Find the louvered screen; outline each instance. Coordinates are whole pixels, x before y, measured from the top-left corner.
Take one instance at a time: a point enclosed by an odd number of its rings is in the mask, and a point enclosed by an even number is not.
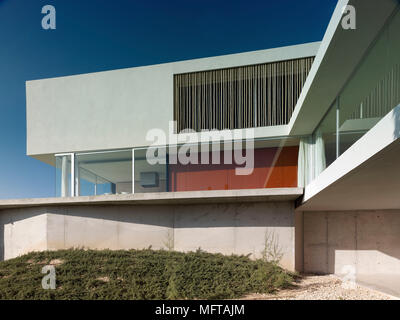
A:
[[[177,122],[177,132],[189,128],[198,131],[205,129],[234,129],[265,126],[283,125],[288,123],[312,64],[314,57],[298,59],[216,70],[181,74],[174,75],[174,118]]]

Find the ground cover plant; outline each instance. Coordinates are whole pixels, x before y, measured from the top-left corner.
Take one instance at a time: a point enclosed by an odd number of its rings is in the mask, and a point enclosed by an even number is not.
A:
[[[270,293],[282,288],[291,287],[295,276],[281,268],[275,263],[267,262],[263,260],[252,260],[245,256],[213,254],[200,251],[185,253],[168,250],[95,250],[72,249],[66,250],[35,252],[5,261],[0,262],[0,299],[221,299],[238,298],[250,293]],[[43,289],[42,282],[44,276],[42,272],[43,266],[54,266],[56,277],[56,289]]]

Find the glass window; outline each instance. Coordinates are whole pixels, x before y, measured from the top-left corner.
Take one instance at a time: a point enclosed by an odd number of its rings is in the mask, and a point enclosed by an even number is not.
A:
[[[344,152],[356,141],[375,125],[379,120],[400,103],[400,47],[398,37],[398,32],[400,29],[400,15],[397,13],[381,33],[364,59],[340,95],[339,144],[339,151],[341,155]]]
[[[112,151],[76,154],[76,162],[75,175],[78,182],[76,191],[77,195],[91,195],[114,194],[121,194],[132,193],[132,150],[125,150],[121,151]]]
[[[58,156],[56,160],[57,174],[57,196],[89,196],[93,195],[185,191],[218,190],[293,187],[298,186],[298,169],[299,137],[286,137],[285,138],[271,139],[244,141],[208,143],[162,147],[153,147],[131,150],[95,152]],[[306,159],[302,159],[304,168],[307,164]],[[75,180],[74,190],[70,183]],[[134,155],[134,162],[132,165],[132,155]],[[132,166],[134,171],[132,175]]]
[[[384,116],[400,103],[400,43],[398,39],[398,30],[400,30],[400,15],[398,10],[376,39],[348,82],[326,115],[313,133],[314,147],[315,172],[314,178],[367,132]]]
[[[134,168],[135,172],[134,177],[135,177],[134,192],[137,193],[160,192],[168,191],[167,174],[168,167],[167,166],[167,155],[165,147],[156,148],[151,147],[146,149],[135,149],[134,154]]]

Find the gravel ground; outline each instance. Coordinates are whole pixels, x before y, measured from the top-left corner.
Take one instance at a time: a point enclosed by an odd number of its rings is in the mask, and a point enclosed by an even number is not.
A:
[[[355,284],[351,285],[351,284],[344,283],[337,277],[330,275],[303,275],[301,279],[297,283],[295,288],[282,290],[274,294],[254,294],[244,297],[244,299],[259,300],[391,300],[395,298],[384,294]]]

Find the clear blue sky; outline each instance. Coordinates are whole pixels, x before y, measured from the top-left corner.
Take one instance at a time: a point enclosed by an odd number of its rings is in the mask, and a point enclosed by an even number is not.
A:
[[[321,40],[337,1],[333,0],[265,0],[261,1],[243,0],[113,0],[0,0],[0,198],[54,197],[54,168],[26,156],[26,118],[25,81],[29,80],[137,66],[270,48]],[[49,3],[56,8],[56,30],[45,31],[41,27],[41,7]]]

